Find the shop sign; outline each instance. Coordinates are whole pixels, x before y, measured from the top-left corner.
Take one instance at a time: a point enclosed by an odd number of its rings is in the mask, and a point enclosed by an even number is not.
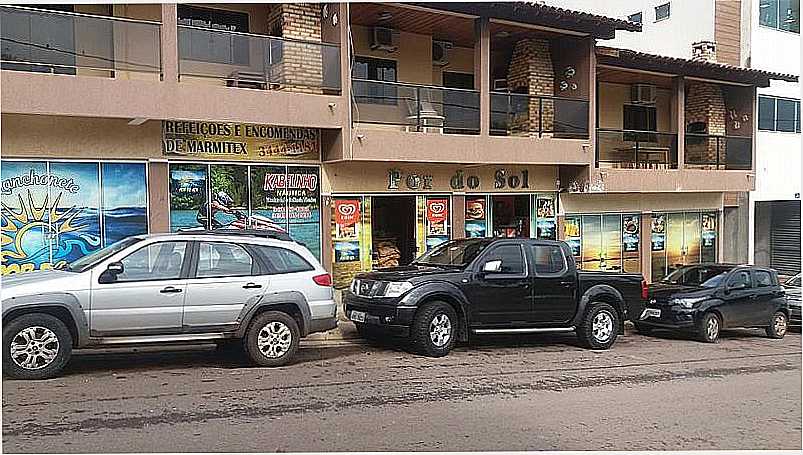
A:
[[[398,190],[403,187],[409,190],[433,190],[433,176],[425,173],[404,173],[397,169],[389,169],[387,190]],[[518,172],[512,172],[507,169],[501,168],[494,171],[493,182],[493,188],[498,190],[509,189],[529,189],[529,171],[525,169]],[[482,184],[480,176],[473,174],[468,174],[462,170],[458,170],[449,180],[449,184],[452,190],[460,191],[465,190],[478,190]]]
[[[162,145],[164,155],[184,156],[198,158],[230,160],[276,161],[295,160],[320,160],[320,129],[311,128],[220,122],[162,121],[163,140]]]

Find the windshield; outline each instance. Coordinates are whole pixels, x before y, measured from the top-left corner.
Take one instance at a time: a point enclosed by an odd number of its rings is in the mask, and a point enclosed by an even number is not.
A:
[[[468,240],[456,240],[444,243],[425,254],[415,261],[413,264],[439,266],[455,266],[464,267],[471,263],[489,243],[486,239],[470,239]]]
[[[693,266],[691,267],[683,267],[674,271],[660,281],[663,283],[696,286],[710,288],[717,287],[731,269],[730,267],[712,266]]]
[[[112,255],[142,240],[142,238],[136,237],[130,237],[119,241],[103,249],[94,252],[86,256],[71,263],[65,270],[79,273],[83,272],[93,267],[98,263],[101,262]]]

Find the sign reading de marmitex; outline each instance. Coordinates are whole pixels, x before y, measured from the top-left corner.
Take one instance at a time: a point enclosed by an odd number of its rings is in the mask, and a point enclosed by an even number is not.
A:
[[[162,138],[163,154],[208,159],[267,161],[307,160],[320,160],[320,129],[311,128],[220,122],[176,121],[162,121]]]

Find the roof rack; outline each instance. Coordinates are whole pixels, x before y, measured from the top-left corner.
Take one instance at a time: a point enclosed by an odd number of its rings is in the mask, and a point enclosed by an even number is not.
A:
[[[179,230],[177,234],[200,235],[226,235],[249,236],[267,238],[285,241],[293,241],[289,234],[280,232],[251,229],[231,229],[221,228],[223,229],[205,230]]]

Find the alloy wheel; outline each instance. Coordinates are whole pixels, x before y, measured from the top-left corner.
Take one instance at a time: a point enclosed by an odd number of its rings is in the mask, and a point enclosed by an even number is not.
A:
[[[713,340],[718,337],[719,327],[719,323],[717,318],[712,316],[708,320],[706,328],[706,332],[708,339]]]
[[[599,342],[603,343],[609,340],[613,332],[613,319],[607,311],[601,311],[594,316],[592,323],[592,333],[594,338]]]
[[[784,336],[787,329],[787,324],[786,317],[781,313],[775,315],[773,323],[774,325],[775,333],[779,336]]]
[[[13,338],[10,345],[10,356],[14,363],[20,367],[27,370],[38,370],[44,368],[53,363],[57,357],[59,352],[60,346],[58,338],[53,331],[47,328],[39,326],[35,326],[25,328],[16,334]]]
[[[288,326],[281,322],[277,321],[271,321],[262,328],[259,332],[257,340],[258,349],[264,355],[269,358],[277,358],[281,357],[289,351],[292,344],[292,332]]]
[[[443,347],[451,340],[452,326],[451,321],[447,315],[443,313],[439,313],[433,318],[430,324],[430,338],[433,344],[437,347]]]

